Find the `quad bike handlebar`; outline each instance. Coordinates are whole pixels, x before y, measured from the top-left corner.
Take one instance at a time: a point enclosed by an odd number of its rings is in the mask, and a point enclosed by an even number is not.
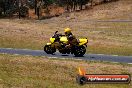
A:
[[[55,37],[64,36],[66,36],[60,33],[57,32],[59,31],[55,31],[54,35],[52,36]]]
[[[55,31],[55,34],[59,33],[57,32],[59,31]]]

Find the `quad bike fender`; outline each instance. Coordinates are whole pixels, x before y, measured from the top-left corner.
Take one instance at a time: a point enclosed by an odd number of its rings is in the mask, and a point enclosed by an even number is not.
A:
[[[50,40],[50,41],[52,44],[55,40],[56,39],[51,37]]]
[[[69,42],[68,41],[67,37],[64,36],[60,38],[60,41],[65,43]]]
[[[87,38],[85,39],[79,39],[79,45],[81,46],[82,45],[86,45],[88,43],[88,39]]]
[[[48,43],[45,45],[51,45],[53,43]]]

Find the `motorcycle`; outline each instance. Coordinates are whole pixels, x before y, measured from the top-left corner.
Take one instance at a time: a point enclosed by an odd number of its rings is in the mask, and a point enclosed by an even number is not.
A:
[[[44,47],[44,51],[48,54],[54,54],[56,51],[58,49],[59,52],[63,54],[74,54],[77,58],[79,56],[83,56],[86,52],[87,42],[88,44],[88,39],[86,38],[78,39],[78,44],[73,46],[68,45],[68,40],[66,36],[58,33],[58,31],[56,31],[52,37],[50,39],[50,43],[47,43]],[[54,45],[57,40],[58,44],[59,42],[60,48],[58,48],[57,49]],[[71,47],[66,47],[69,46]]]

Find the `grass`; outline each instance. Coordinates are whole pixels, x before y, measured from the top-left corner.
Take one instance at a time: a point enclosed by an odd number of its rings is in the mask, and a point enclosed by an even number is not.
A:
[[[59,17],[55,17],[50,19],[42,20],[29,20],[19,19],[21,20],[15,19],[1,19],[0,22],[0,47],[3,48],[21,48],[36,49],[40,49],[42,50],[44,45],[48,42],[49,42],[49,39],[53,34],[57,29],[60,33],[63,33],[64,28],[69,27],[70,27],[77,38],[80,38],[87,37],[89,40],[87,53],[112,54],[123,55],[128,56],[132,56],[132,22],[98,22],[94,21],[95,20],[132,20],[131,15],[131,11],[132,11],[131,7],[132,3],[130,0],[118,0],[120,1],[100,5],[96,6],[92,9],[90,10],[86,10],[78,12],[66,13]],[[90,20],[94,20],[93,21],[90,21]]]
[[[132,54],[131,55],[132,51],[132,48],[130,47],[126,47],[116,46],[112,47],[114,46],[111,47],[109,46],[110,47],[106,46],[98,45],[100,46],[95,45],[97,46],[89,46],[87,53],[94,53],[98,54],[102,53],[103,54],[116,55],[122,55],[131,56]]]
[[[107,22],[108,23],[102,22],[79,22],[80,25],[79,25],[72,21],[66,24],[60,22],[59,20],[57,24],[61,23],[62,24],[58,27],[59,26],[54,24],[56,23],[50,23],[49,19],[47,24],[46,25],[46,21],[35,21],[31,22],[31,20],[8,20],[2,19],[0,22],[2,24],[0,27],[0,47],[5,48],[18,48],[39,49],[43,49],[43,47],[48,41],[49,43],[49,39],[57,29],[59,32],[63,33],[63,28],[65,28],[64,25],[66,26],[67,25],[74,24],[70,27],[73,29],[73,33],[78,37],[76,38],[82,38],[86,37],[89,39],[88,48],[88,52],[86,53],[92,53],[107,54],[111,54],[124,55],[128,56],[129,54],[131,57],[132,53],[132,40],[131,42],[132,36],[132,32],[131,30],[132,26],[130,22]]]
[[[0,54],[0,86],[6,88],[17,88],[15,87],[24,88],[26,87],[31,88],[81,88],[91,88],[95,87],[102,88],[112,88],[110,87],[117,88],[130,88],[132,87],[131,84],[113,84],[115,85],[107,84],[89,84],[82,86],[78,85],[75,81],[75,78],[78,72],[77,68],[80,66],[84,67],[86,69],[87,73],[92,74],[132,74],[132,65],[124,64],[118,64],[107,62],[85,61],[81,60],[65,59],[55,59],[44,57],[23,56],[20,55],[16,56],[14,55]]]

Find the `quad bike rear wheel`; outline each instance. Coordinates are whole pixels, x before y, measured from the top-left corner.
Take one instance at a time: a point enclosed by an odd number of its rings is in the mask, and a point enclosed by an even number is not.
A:
[[[74,55],[77,57],[82,57],[86,52],[86,48],[83,46],[76,46],[76,47],[74,51]]]
[[[45,45],[44,47],[44,51],[48,54],[52,54],[56,52],[56,49],[52,47],[50,46],[52,45]]]

